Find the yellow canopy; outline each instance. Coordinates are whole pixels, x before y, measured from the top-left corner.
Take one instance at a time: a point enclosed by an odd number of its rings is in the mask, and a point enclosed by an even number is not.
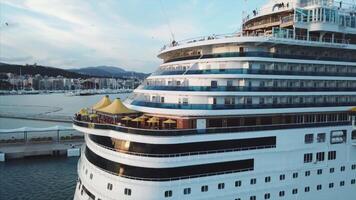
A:
[[[138,117],[132,120],[134,122],[143,122],[145,120],[142,118]]]
[[[145,115],[142,115],[138,118],[145,120],[143,119],[147,119],[149,117]]]
[[[89,114],[87,109],[83,108],[79,110],[81,111],[78,112],[78,114],[83,115],[88,115]]]
[[[176,121],[175,121],[171,119],[166,119],[168,120],[163,121],[163,123],[168,124],[176,124]]]
[[[97,114],[90,114],[89,117],[92,118],[96,118],[97,116]]]
[[[158,123],[159,121],[159,119],[155,117],[153,117],[148,120],[146,121],[149,123]]]
[[[354,108],[350,109],[351,112],[356,112],[356,107],[352,107]]]
[[[108,95],[105,95],[99,102],[92,106],[93,111],[94,110],[97,110],[105,107],[111,104],[111,102]]]
[[[125,121],[129,121],[133,119],[128,116],[124,116],[126,117],[121,118],[121,120]]]
[[[136,111],[130,109],[125,106],[119,98],[116,98],[111,104],[103,108],[99,109],[97,109],[97,111],[114,115],[125,114],[136,113]]]

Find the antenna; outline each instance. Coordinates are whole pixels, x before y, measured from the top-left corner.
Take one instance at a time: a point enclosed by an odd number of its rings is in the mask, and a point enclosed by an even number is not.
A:
[[[163,16],[166,20],[166,22],[170,32],[172,41],[175,41],[175,37],[171,27],[169,19],[167,13],[166,14],[165,10],[162,0],[160,0],[161,9],[163,14]]]

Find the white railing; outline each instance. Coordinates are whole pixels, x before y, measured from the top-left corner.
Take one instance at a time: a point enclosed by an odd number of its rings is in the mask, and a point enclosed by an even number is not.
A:
[[[310,36],[308,37],[305,35],[295,35],[293,39],[292,34],[287,36],[280,34],[282,35],[274,34],[254,35],[243,35],[240,33],[236,33],[234,34],[224,34],[211,36],[211,37],[207,36],[190,39],[184,40],[177,42],[171,44],[165,45],[161,48],[161,52],[169,48],[186,44],[197,42],[227,38],[233,38],[254,37],[258,38],[275,39],[286,39],[296,41],[302,41],[322,43],[329,44],[343,44],[347,45],[350,44],[349,40],[345,39],[338,39],[334,38],[333,42],[331,38],[323,38],[321,41],[319,37],[314,37]]]
[[[212,40],[225,38],[229,38],[236,37],[240,35],[240,33],[226,33],[224,34],[215,34],[207,36],[203,36],[191,38],[179,41],[173,41],[169,44],[164,45],[161,49],[161,51],[162,51],[170,47],[178,46],[184,44],[192,43],[201,41]]]

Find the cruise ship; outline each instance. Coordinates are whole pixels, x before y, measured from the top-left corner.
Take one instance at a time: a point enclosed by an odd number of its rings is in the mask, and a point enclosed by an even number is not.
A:
[[[158,54],[163,63],[125,100],[104,98],[91,108],[83,109],[73,117],[73,127],[85,135],[85,142],[78,164],[78,179],[74,199],[117,200],[259,200],[270,199],[333,200],[338,199],[349,200],[356,199],[356,5],[330,0],[271,0],[259,9],[254,10],[244,17],[241,31],[233,34],[214,35],[181,41],[174,41],[162,48]]]

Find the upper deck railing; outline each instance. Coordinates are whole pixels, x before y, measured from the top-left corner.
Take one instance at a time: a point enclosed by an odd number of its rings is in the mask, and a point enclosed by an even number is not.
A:
[[[177,41],[173,41],[169,44],[164,45],[161,49],[161,51],[163,51],[168,48],[177,46],[181,45],[186,44],[197,42],[209,40],[213,40],[227,38],[231,38],[240,36],[240,33],[225,33],[223,34],[215,34],[207,36],[200,36],[192,38],[190,38],[183,40]]]
[[[117,125],[113,124],[99,123],[94,123],[73,119],[73,124],[80,127],[88,128],[92,129],[111,130],[126,133],[139,135],[158,136],[181,136],[186,135],[209,134],[234,133],[238,132],[261,131],[284,129],[306,128],[313,127],[317,127],[340,126],[351,125],[351,121],[322,122],[318,122],[299,124],[300,123],[292,124],[280,124],[252,126],[223,127],[200,129],[151,129],[137,128]]]
[[[275,41],[287,41],[302,42],[306,43],[323,44],[341,44],[346,45],[350,44],[350,40],[346,39],[339,39],[335,38],[333,41],[331,38],[324,38],[321,40],[317,37],[311,37],[313,36],[308,37],[305,35],[297,35],[293,36],[293,34],[286,35],[284,34],[273,34],[271,33],[259,35],[244,35],[241,33],[227,33],[229,34],[224,34],[205,36],[198,37],[184,40],[180,41],[173,41],[172,43],[164,45],[161,49],[161,52],[170,48],[183,45],[192,43],[205,41],[222,39],[229,38],[265,38],[266,40]]]
[[[296,5],[299,7],[304,7],[317,6],[321,6],[326,7],[339,9],[346,10],[355,10],[356,8],[356,4],[344,1],[325,0],[324,0],[303,0],[298,4]]]

